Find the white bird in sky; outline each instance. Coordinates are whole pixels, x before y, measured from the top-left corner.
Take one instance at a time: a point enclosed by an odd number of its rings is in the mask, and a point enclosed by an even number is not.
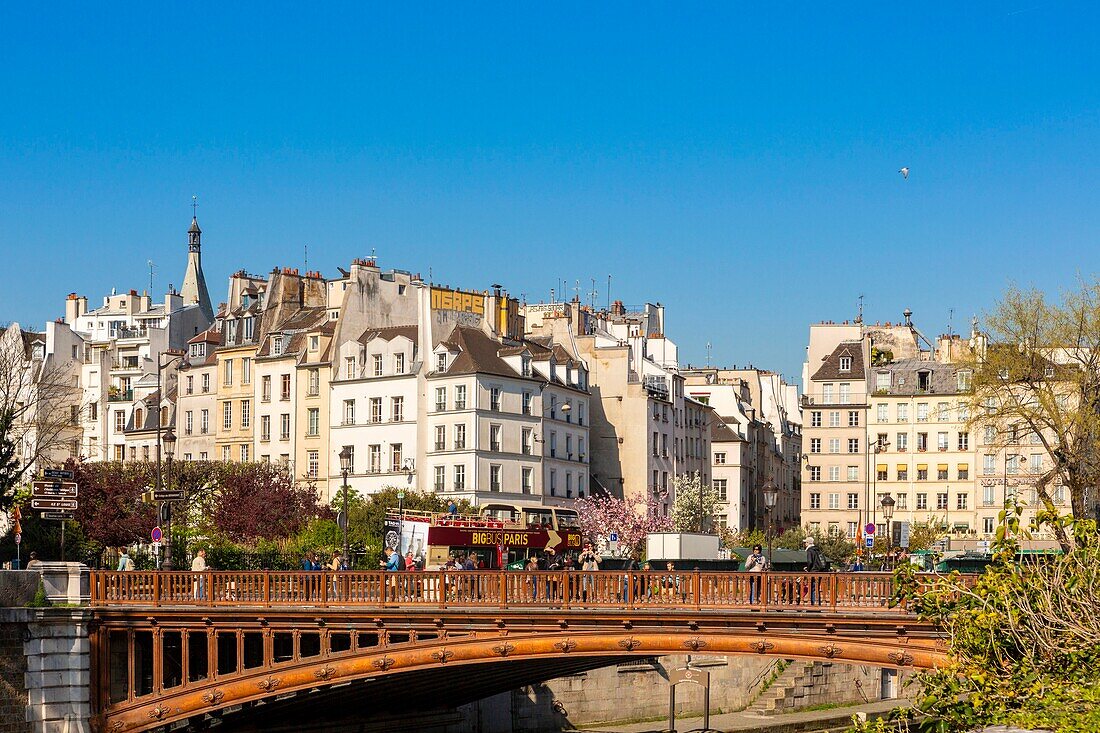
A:
[[[898,172],[902,174],[904,179],[907,179],[909,174],[909,168],[907,167],[902,167]]]

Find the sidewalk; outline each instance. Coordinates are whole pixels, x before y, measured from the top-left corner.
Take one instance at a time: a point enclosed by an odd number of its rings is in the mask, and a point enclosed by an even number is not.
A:
[[[738,712],[710,716],[710,730],[724,733],[736,731],[766,731],[770,733],[796,733],[800,731],[835,730],[845,730],[850,724],[852,715],[863,711],[870,718],[878,717],[897,707],[909,704],[904,699],[897,699],[829,709],[764,716]],[[662,720],[640,723],[597,725],[577,729],[586,733],[655,733],[667,731],[667,718]],[[702,731],[702,717],[677,718],[676,726],[677,732]]]

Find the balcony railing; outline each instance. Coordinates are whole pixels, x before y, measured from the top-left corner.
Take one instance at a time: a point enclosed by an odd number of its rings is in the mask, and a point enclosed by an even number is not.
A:
[[[108,402],[128,402],[133,401],[133,392],[132,388],[127,390],[116,390],[108,392]]]

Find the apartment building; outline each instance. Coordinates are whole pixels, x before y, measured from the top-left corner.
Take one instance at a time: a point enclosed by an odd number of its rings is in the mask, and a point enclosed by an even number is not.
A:
[[[187,345],[187,354],[178,371],[176,412],[177,458],[187,461],[196,460],[201,461],[214,460],[216,426],[213,422],[218,411],[217,390],[216,380],[218,376],[216,352],[221,345],[222,335],[219,322],[215,324],[190,340]]]
[[[219,315],[221,334],[221,344],[215,352],[216,411],[213,417],[215,424],[215,460],[230,461],[254,461],[254,443],[253,412],[256,392],[253,381],[253,365],[262,337],[266,294],[269,284],[267,279],[247,274],[242,270],[230,276],[228,298]]]
[[[330,301],[328,317],[303,331],[307,348],[300,354],[297,365],[295,409],[297,414],[296,422],[299,427],[293,460],[298,480],[313,484],[323,492],[327,487],[324,468],[329,449],[330,423],[331,340],[336,327]]]

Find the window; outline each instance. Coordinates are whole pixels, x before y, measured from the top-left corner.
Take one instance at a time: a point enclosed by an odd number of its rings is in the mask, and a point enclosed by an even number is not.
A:
[[[250,400],[241,400],[241,428],[246,429],[250,427]]]
[[[907,510],[907,494],[902,493],[896,496],[896,508],[900,510]]]
[[[947,451],[949,448],[949,443],[948,438],[949,434],[946,432],[938,432],[937,435],[937,446],[939,451]]]
[[[821,481],[821,466],[809,466],[809,481]]]
[[[926,481],[928,478],[928,470],[926,464],[918,464],[916,474],[916,481]]]
[[[316,478],[319,473],[319,452],[315,450],[311,450],[307,452],[307,475],[312,478]]]
[[[250,447],[248,444],[242,444],[239,451],[240,457],[240,462],[245,462],[249,461],[249,457]]]
[[[455,490],[465,490],[465,466],[460,464],[461,465],[455,465],[453,471],[454,479],[454,483],[453,485]]]
[[[985,454],[983,457],[983,475],[994,475],[996,472],[996,456],[991,454]]]
[[[404,397],[399,396],[391,398],[391,420],[394,422],[400,422],[404,421],[403,398]]]
[[[715,452],[714,455],[714,461],[713,461],[715,465],[725,465],[727,461],[726,460],[726,452]]]
[[[227,445],[222,447],[222,460],[225,462],[229,462],[231,459],[231,451],[232,447]]]
[[[950,416],[949,404],[946,402],[937,403],[937,421],[948,421]]]
[[[830,438],[829,441],[829,454],[840,454],[840,438]]]
[[[929,407],[928,403],[918,403],[917,406],[917,418],[916,418],[918,422],[925,422],[928,420],[929,412]]]
[[[209,431],[209,410],[203,409],[200,413],[200,434],[207,434]]]
[[[840,497],[839,493],[829,493],[828,496],[828,508],[831,510],[836,510],[840,508]]]
[[[193,411],[185,411],[185,424],[184,431],[185,435],[191,435],[193,431]]]
[[[891,374],[888,372],[878,372],[876,375],[876,380],[875,385],[876,391],[888,391],[891,385]]]
[[[382,423],[382,398],[378,397],[374,397],[369,399],[369,410],[370,408],[369,422],[374,423]]]
[[[446,478],[446,471],[445,466],[436,466],[434,469],[434,490],[437,492],[442,492],[445,490]]]
[[[205,373],[201,375],[201,387],[203,393],[210,393],[210,373]]]
[[[908,403],[897,403],[897,422],[908,422]]]
[[[969,480],[969,468],[968,464],[957,464],[957,476],[958,480]]]
[[[501,411],[501,391],[499,387],[490,387],[490,410],[495,411]]]
[[[189,395],[193,394],[193,382],[194,378],[189,374],[186,379],[186,394]]]
[[[445,450],[446,440],[446,427],[441,425],[439,426],[435,426],[434,431],[435,439],[434,441],[435,451],[441,451]]]
[[[857,438],[850,438],[848,441],[848,454],[855,454],[860,452],[859,447],[860,440]]]
[[[319,435],[319,408],[309,408],[307,411],[307,436],[315,436]]]
[[[994,533],[995,529],[995,517],[983,517],[983,534],[990,534]]]
[[[821,453],[821,438],[810,438],[810,453]]]
[[[502,425],[490,425],[490,450],[494,452],[502,452]]]
[[[373,354],[373,373],[375,377],[379,377],[383,376],[383,358],[382,354]]]
[[[821,493],[810,493],[809,497],[809,508],[815,510],[821,508]]]
[[[876,480],[880,481],[884,481],[888,480],[888,468],[886,464],[878,464],[876,467]]]
[[[271,378],[269,375],[261,376],[261,398],[262,402],[270,402],[271,398]]]
[[[848,411],[848,427],[858,427],[860,423],[858,411]]]
[[[927,502],[928,495],[925,493],[916,493],[916,510],[927,510],[928,506],[928,500]]]
[[[944,481],[949,480],[949,470],[947,464],[940,464],[937,468],[937,481]]]
[[[283,351],[283,336],[280,334],[275,334],[272,338],[272,351],[273,355],[281,355]]]
[[[847,481],[858,481],[858,466],[847,466]]]
[[[308,396],[315,396],[319,394],[319,369],[313,368],[308,370],[307,393]]]
[[[839,466],[831,466],[828,471],[829,481],[832,482],[836,482],[840,480],[840,470]]]
[[[405,373],[405,353],[398,353],[394,355],[394,373],[399,375]]]
[[[401,471],[403,467],[403,443],[391,443],[391,461],[392,471],[396,473]]]
[[[969,406],[964,402],[957,403],[958,417],[959,421],[964,423],[969,420]]]
[[[1029,472],[1032,474],[1038,474],[1042,472],[1043,458],[1042,454],[1034,453],[1030,455],[1030,463]]]
[[[1014,475],[1018,473],[1023,462],[1011,456],[1006,456],[1005,463],[1006,474],[1010,475]]]
[[[720,502],[728,502],[727,491],[727,486],[728,482],[727,479],[712,479],[712,487],[717,495]]]
[[[502,490],[502,466],[497,464],[492,464],[490,467],[490,491],[499,492]]]
[[[667,433],[662,433],[661,436],[662,449],[661,456],[667,458],[669,455],[668,445],[669,441],[669,437]]]
[[[958,432],[957,446],[959,451],[967,451],[969,448],[969,432]]]
[[[342,425],[355,425],[356,419],[356,401],[353,399],[348,399],[343,401],[343,416]]]
[[[830,411],[829,416],[829,427],[840,427],[840,411]]]
[[[956,376],[957,378],[957,387],[959,392],[968,392],[971,388],[971,380],[972,374],[968,371],[959,371]]]
[[[251,365],[252,359],[247,357],[242,358],[242,384],[251,384]]]
[[[842,372],[850,372],[852,364],[852,358],[849,356],[841,356],[839,359],[839,370]]]
[[[446,387],[437,387],[435,390],[435,412],[446,411]]]
[[[585,425],[585,402],[578,402],[577,407],[577,419],[578,425]]]
[[[878,404],[876,407],[876,416],[877,422],[888,422],[888,404]]]
[[[964,510],[968,509],[968,494],[964,493],[957,494],[957,509]]]
[[[550,436],[550,441],[549,448],[551,457],[556,457],[557,434],[555,431],[551,431]]]
[[[281,400],[286,401],[290,399],[291,395],[291,377],[288,373],[281,375]]]
[[[521,452],[525,455],[531,455],[533,451],[533,432],[531,428],[523,428],[521,434]]]
[[[353,356],[349,356],[344,359],[345,365],[344,375],[346,379],[352,379],[355,375],[355,370],[356,358]]]
[[[839,404],[849,404],[851,395],[851,385],[848,383],[841,383],[839,386]]]
[[[527,415],[532,415],[532,394],[529,392],[522,392],[522,414]]]
[[[455,385],[455,410],[462,410],[466,409],[467,399],[467,389],[465,385]]]
[[[521,492],[524,494],[529,494],[533,493],[533,472],[531,468],[527,467],[523,467],[521,470]]]
[[[897,465],[897,481],[908,481],[908,465]]]
[[[811,427],[822,427],[822,415],[821,411],[811,411]]]
[[[447,359],[448,355],[445,353],[436,354],[436,372],[442,372],[446,371],[447,367]]]
[[[309,349],[311,352],[315,352],[319,350],[319,335],[311,335],[309,338]]]
[[[652,456],[659,456],[659,433],[655,431],[652,434]]]
[[[372,444],[368,446],[368,473],[381,473],[381,444]]]
[[[289,440],[291,429],[291,417],[289,413],[284,413],[280,415],[280,440]]]
[[[937,510],[944,510],[948,508],[948,493],[944,492],[936,493],[936,506]]]
[[[233,383],[233,363],[232,359],[226,359],[223,363],[223,386],[231,386]]]
[[[573,436],[570,434],[566,434],[566,452],[567,458],[572,459],[573,457]]]
[[[983,429],[983,442],[987,445],[992,445],[996,443],[997,435],[997,429],[993,426],[988,426]]]
[[[114,428],[115,432],[123,432],[125,429],[125,411],[115,411],[114,416]]]
[[[896,434],[896,446],[898,452],[906,452],[908,448],[908,432],[900,432]]]
[[[834,385],[830,383],[822,385],[822,399],[825,404],[832,404],[834,399]]]
[[[466,446],[466,428],[465,424],[455,424],[453,428],[454,440],[454,450],[464,450]]]
[[[917,446],[916,444],[917,451],[922,452],[927,451],[928,443],[928,434],[923,432],[918,432],[917,435]]]
[[[232,429],[232,403],[227,401],[223,403],[223,429],[227,431]]]

